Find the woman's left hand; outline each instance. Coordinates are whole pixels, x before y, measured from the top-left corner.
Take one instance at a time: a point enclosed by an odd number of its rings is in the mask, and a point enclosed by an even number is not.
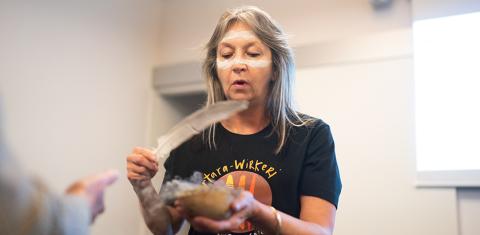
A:
[[[195,230],[203,232],[212,232],[217,233],[230,231],[237,230],[246,220],[251,218],[255,215],[258,208],[260,202],[254,199],[253,195],[247,191],[242,191],[238,197],[231,203],[230,207],[232,212],[232,216],[225,220],[216,220],[201,216],[191,217],[189,218],[187,215],[187,219]]]

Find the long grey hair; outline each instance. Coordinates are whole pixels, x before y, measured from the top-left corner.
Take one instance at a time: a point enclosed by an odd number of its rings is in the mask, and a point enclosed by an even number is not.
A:
[[[273,78],[270,84],[268,97],[266,104],[266,115],[270,120],[273,130],[278,137],[278,143],[274,153],[277,154],[280,152],[286,141],[290,127],[308,125],[312,123],[313,119],[299,115],[293,108],[292,91],[295,69],[292,51],[287,42],[287,37],[275,21],[271,18],[269,14],[254,6],[246,6],[227,10],[220,18],[212,35],[206,46],[207,53],[203,65],[203,71],[207,86],[207,106],[219,101],[226,100],[217,72],[216,61],[218,44],[228,30],[230,26],[239,22],[247,24],[261,41],[270,48],[272,55],[272,74]],[[207,131],[209,147],[215,147],[215,125],[212,125]]]

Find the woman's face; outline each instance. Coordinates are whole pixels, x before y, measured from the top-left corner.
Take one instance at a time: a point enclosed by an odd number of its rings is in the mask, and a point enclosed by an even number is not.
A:
[[[243,23],[237,23],[232,25],[218,45],[217,52],[217,74],[220,80],[224,93],[228,99],[235,100],[248,100],[252,104],[265,104],[268,92],[270,82],[272,78],[272,58],[271,51],[254,33],[249,26]]]

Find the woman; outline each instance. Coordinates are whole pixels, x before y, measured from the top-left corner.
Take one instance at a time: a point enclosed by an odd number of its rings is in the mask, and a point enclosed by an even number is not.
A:
[[[150,150],[137,147],[127,159],[128,176],[141,201],[146,222],[152,232],[160,234],[177,230],[186,218],[191,224],[190,234],[234,233],[245,234],[332,234],[341,184],[334,149],[334,143],[328,125],[321,120],[297,113],[292,107],[291,86],[294,76],[293,56],[284,34],[268,14],[255,7],[242,7],[226,11],[221,17],[207,46],[207,56],[203,66],[208,88],[207,105],[224,100],[248,100],[250,104],[248,109],[212,126],[201,135],[195,136],[172,152],[164,165],[166,171],[165,180],[171,180],[174,176],[189,177],[195,170],[203,173],[205,183],[223,183],[244,190],[231,204],[232,216],[226,220],[218,221],[199,216],[191,217],[183,211],[181,203],[177,202],[175,207],[164,207],[153,213],[141,192],[147,189],[153,193],[150,180],[159,168]]]

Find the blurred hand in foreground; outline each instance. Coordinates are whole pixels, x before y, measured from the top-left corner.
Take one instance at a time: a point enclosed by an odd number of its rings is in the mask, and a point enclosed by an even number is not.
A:
[[[105,209],[104,201],[103,197],[105,189],[112,184],[117,180],[119,176],[119,172],[116,170],[109,170],[104,172],[89,176],[84,178],[77,181],[72,184],[67,188],[66,193],[68,195],[78,196],[86,199],[90,207],[91,219],[91,223],[93,223],[98,215],[102,213]]]

